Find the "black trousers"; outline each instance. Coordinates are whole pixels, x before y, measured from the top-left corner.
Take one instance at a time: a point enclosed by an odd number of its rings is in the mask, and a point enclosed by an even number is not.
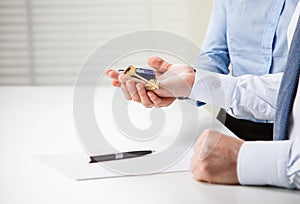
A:
[[[273,123],[258,123],[246,120],[237,119],[233,117],[226,113],[225,109],[221,109],[217,117],[217,119],[221,122],[230,130],[237,136],[242,139],[248,141],[263,140],[267,141],[268,140],[273,140]]]

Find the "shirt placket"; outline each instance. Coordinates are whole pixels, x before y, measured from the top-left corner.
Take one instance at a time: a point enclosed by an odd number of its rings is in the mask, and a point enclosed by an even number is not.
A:
[[[272,64],[273,56],[273,44],[275,37],[276,31],[282,11],[286,0],[274,0],[267,21],[265,29],[263,34],[262,41],[262,51],[261,66],[259,70],[258,71],[257,75],[262,75],[270,73]]]

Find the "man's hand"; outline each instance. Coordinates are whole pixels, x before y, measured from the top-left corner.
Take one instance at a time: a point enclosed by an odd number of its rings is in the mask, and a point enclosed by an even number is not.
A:
[[[176,97],[183,96],[188,96],[194,83],[195,73],[192,67],[185,65],[172,65],[166,62],[162,59],[158,57],[149,57],[148,64],[157,71],[158,74],[157,79],[160,83],[160,89],[153,91],[147,91],[143,85],[134,81],[129,77],[112,70],[107,70],[106,75],[112,79],[112,85],[116,87],[121,87],[122,90],[126,99],[133,100],[137,102],[141,102],[144,106],[148,108],[153,107],[165,107],[171,104],[175,101]]]
[[[190,169],[195,179],[199,181],[203,181],[211,183],[228,184],[238,184],[237,169],[237,162],[239,150],[242,144],[243,144],[243,140],[229,136],[223,134],[212,130],[205,130],[198,139],[194,147],[194,154],[192,159],[192,163]]]
[[[182,64],[170,64],[159,57],[150,57],[148,61],[148,64],[153,68],[159,73],[160,73],[157,77],[157,79],[160,83],[160,89],[158,89],[154,91],[158,96],[163,97],[186,97],[190,95],[191,89],[193,87],[195,76],[195,72],[193,68],[191,66]]]
[[[166,107],[172,104],[176,99],[175,97],[160,97],[156,95],[157,94],[152,91],[148,91],[143,84],[137,83],[133,81],[133,80],[129,78],[124,82],[123,83],[119,82],[119,78],[123,78],[122,74],[116,71],[112,70],[106,70],[105,74],[112,79],[112,85],[115,87],[119,87],[121,88],[124,95],[127,100],[133,100],[142,104],[147,108],[158,107]]]

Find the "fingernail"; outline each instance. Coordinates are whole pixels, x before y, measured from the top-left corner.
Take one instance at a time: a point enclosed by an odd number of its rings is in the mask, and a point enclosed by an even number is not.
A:
[[[148,91],[147,94],[151,99],[153,96],[153,95],[151,91]]]

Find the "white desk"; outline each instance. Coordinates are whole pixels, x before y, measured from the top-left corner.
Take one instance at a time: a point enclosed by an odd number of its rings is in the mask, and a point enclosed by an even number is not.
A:
[[[72,108],[72,88],[23,87],[0,87],[0,165],[0,203],[6,204],[17,203],[52,203],[127,203],[181,203],[211,203],[274,203],[300,203],[300,191],[292,191],[278,188],[213,185],[194,181],[189,173],[178,173],[146,176],[83,181],[78,182],[67,177],[55,170],[37,161],[34,156],[39,154],[77,151],[82,148],[77,139],[73,123]]]

